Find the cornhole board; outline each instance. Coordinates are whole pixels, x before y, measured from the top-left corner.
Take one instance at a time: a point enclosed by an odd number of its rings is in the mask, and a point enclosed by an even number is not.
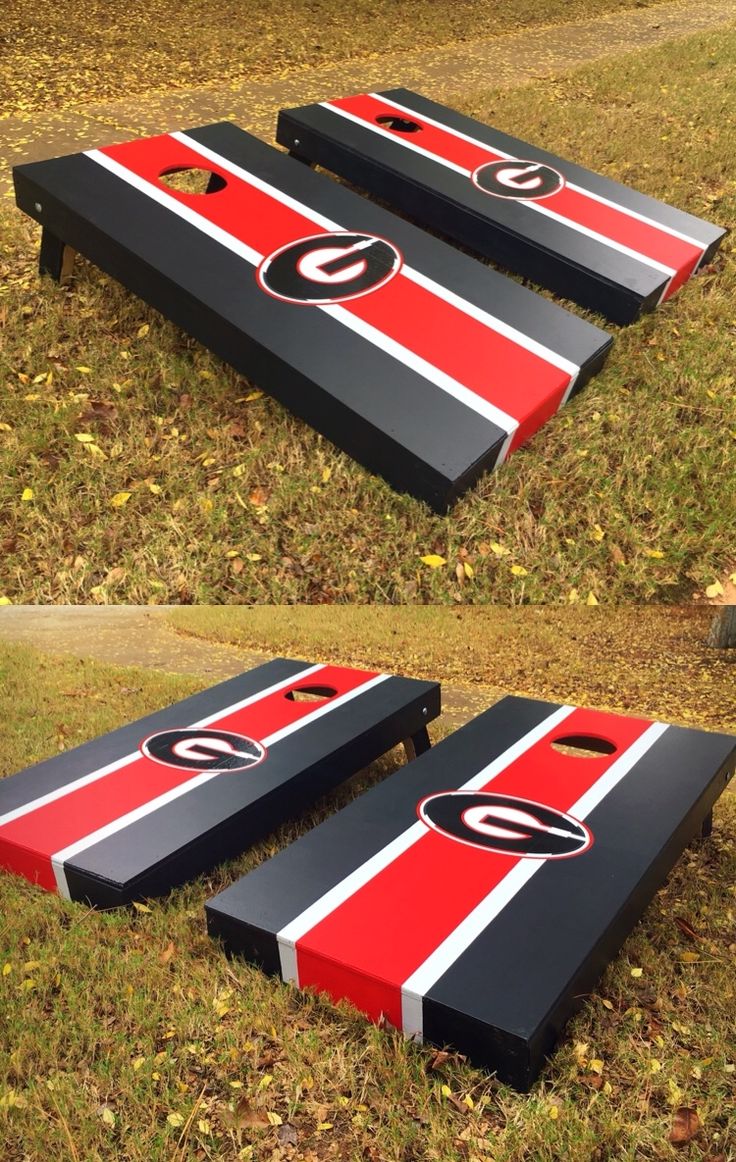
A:
[[[438,684],[330,665],[275,659],[192,697],[0,781],[0,866],[66,897],[105,908],[160,894],[239,853],[404,739],[412,756],[429,746],[426,724],[439,713],[440,692]]]
[[[727,231],[450,109],[404,88],[343,98],[280,112],[276,139],[297,156],[324,166],[383,198],[418,221],[550,289],[619,323],[629,323],[674,293],[693,273],[709,262]]]
[[[78,250],[373,471],[440,510],[531,435],[602,366],[611,337],[262,142],[227,122],[17,167],[14,176],[18,207],[42,224],[41,269],[65,278],[72,249]],[[192,167],[210,171],[209,193],[189,194],[168,189],[160,177]]]
[[[522,698],[508,697],[206,903],[209,930],[230,952],[242,955],[285,980],[349,1000],[375,1022],[382,1016],[409,1036],[454,1047],[520,1090],[531,1086],[569,1015],[589,992],[690,840],[704,825],[736,762],[736,738]],[[592,758],[558,752],[553,744],[563,742],[592,749]]]

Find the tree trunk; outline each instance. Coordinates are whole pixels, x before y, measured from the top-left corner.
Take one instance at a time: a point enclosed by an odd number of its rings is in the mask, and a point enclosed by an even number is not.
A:
[[[706,645],[717,648],[736,648],[736,604],[722,607],[716,615],[712,623]]]

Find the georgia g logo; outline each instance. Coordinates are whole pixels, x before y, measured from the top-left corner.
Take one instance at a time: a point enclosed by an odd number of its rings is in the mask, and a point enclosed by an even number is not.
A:
[[[157,763],[194,772],[233,773],[248,769],[262,762],[267,752],[260,742],[232,732],[197,728],[182,728],[162,731],[147,738],[140,745],[141,753]]]
[[[471,179],[476,186],[484,192],[500,198],[519,200],[539,200],[550,197],[565,186],[565,180],[562,174],[551,167],[538,162],[512,159],[505,159],[480,165],[473,173]]]
[[[593,835],[582,822],[563,812],[529,800],[494,793],[457,790],[430,795],[418,804],[417,813],[426,826],[439,833],[462,843],[497,853],[535,859],[561,859],[578,855],[588,850],[593,842]]]
[[[397,274],[403,264],[402,254],[391,243],[374,235],[341,231],[310,236],[289,243],[262,260],[256,271],[257,284],[268,294],[283,301],[309,305],[327,305],[345,302],[377,290]]]

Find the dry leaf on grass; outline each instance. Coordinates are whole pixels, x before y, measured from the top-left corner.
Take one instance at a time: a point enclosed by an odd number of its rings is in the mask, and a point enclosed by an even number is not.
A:
[[[675,1112],[671,1131],[668,1139],[672,1144],[679,1145],[687,1144],[696,1137],[700,1129],[700,1120],[695,1109],[688,1107],[679,1107]]]
[[[682,933],[691,940],[699,940],[703,938],[699,935],[688,921],[681,917],[675,917],[675,923]]]
[[[170,941],[166,948],[161,952],[158,959],[160,964],[164,965],[169,962],[175,953],[175,946],[172,940]]]
[[[280,1145],[296,1146],[298,1143],[298,1132],[296,1128],[288,1122],[278,1127],[277,1134],[277,1139]]]
[[[222,1119],[234,1129],[241,1130],[247,1128],[265,1128],[271,1124],[267,1116],[261,1111],[252,1106],[246,1097],[242,1097],[233,1111],[223,1110]]]

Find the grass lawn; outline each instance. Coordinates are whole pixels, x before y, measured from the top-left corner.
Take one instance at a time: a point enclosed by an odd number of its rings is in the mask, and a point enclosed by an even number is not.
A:
[[[307,827],[285,828],[245,857],[145,908],[100,914],[63,901],[10,876],[0,876],[0,1137],[3,1162],[226,1159],[394,1162],[587,1162],[672,1160],[732,1162],[736,1148],[736,988],[734,978],[734,883],[736,875],[736,797],[727,793],[716,809],[714,835],[691,846],[569,1031],[559,1051],[530,1095],[521,1097],[456,1057],[407,1046],[398,1036],[380,1032],[350,1010],[292,990],[238,961],[229,963],[205,934],[202,901]],[[506,687],[552,697],[578,696],[597,706],[625,700],[625,690],[642,688],[638,711],[720,729],[736,728],[735,695],[726,660],[701,648],[708,617],[701,611],[660,611],[576,614],[572,611],[379,611],[389,643],[372,661],[420,673],[424,640],[431,637],[433,676],[458,678],[458,614],[466,636],[488,642],[482,681],[502,684],[516,638],[522,660]],[[206,682],[38,654],[21,645],[0,645],[0,774],[6,774],[203,687]],[[256,611],[247,638],[257,645],[360,664],[367,659],[355,649],[360,611],[333,611],[330,641],[317,610],[300,611]],[[312,821],[400,762],[397,753],[380,763],[313,813]],[[559,638],[566,642],[567,669],[561,647],[535,683],[530,654],[544,655]],[[676,1129],[697,1134],[685,1149],[669,1140]],[[612,636],[627,637],[627,652],[612,651]],[[199,622],[197,632],[221,638],[214,625]]]
[[[607,369],[499,472],[486,478],[445,518],[392,491],[105,277],[82,262],[73,287],[63,290],[35,276],[37,231],[6,202],[0,211],[0,596],[14,601],[255,602],[416,601],[461,602],[681,600],[733,571],[736,524],[730,486],[736,467],[735,315],[736,267],[731,239],[712,267],[655,314],[618,333]],[[465,109],[692,211],[728,225],[736,208],[736,124],[728,114],[735,77],[736,33],[722,30],[586,69],[540,88],[466,94]],[[432,553],[447,561],[435,569],[420,560]]]
[[[223,0],[216,5],[203,4],[201,0],[93,0],[83,5],[64,0],[49,6],[18,0],[4,12],[0,40],[0,118],[26,112],[117,99],[158,89],[235,84],[257,77],[274,77],[299,67],[315,67],[330,61],[427,48],[499,35],[535,25],[557,24],[640,7],[654,6],[658,0],[509,0],[480,4],[467,0],[441,5],[432,0],[394,0],[388,12],[368,0]]]

